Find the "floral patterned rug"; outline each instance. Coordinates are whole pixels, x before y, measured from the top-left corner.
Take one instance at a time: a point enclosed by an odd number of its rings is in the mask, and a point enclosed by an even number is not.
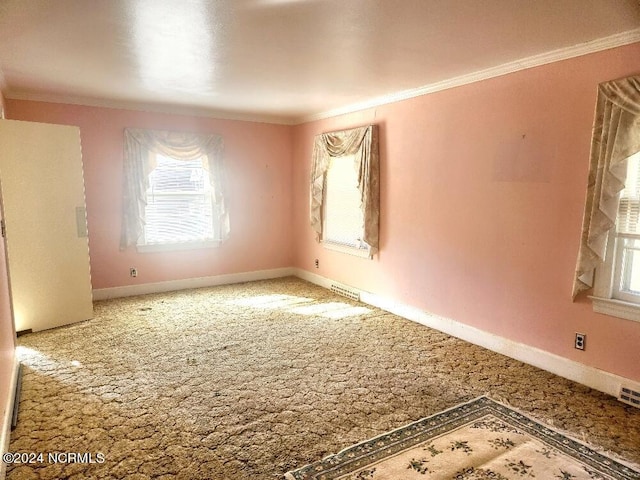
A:
[[[566,480],[581,479],[598,480],[640,480],[640,472],[599,453],[586,446],[487,397],[474,400],[348,448],[334,455],[286,474],[286,480],[426,480],[441,479],[466,480],[557,479]]]

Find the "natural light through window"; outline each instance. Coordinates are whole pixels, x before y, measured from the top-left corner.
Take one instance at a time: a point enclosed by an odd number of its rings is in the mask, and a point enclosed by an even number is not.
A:
[[[305,315],[316,315],[334,319],[338,319],[365,314],[371,312],[371,310],[365,307],[357,307],[340,302],[328,302],[307,306],[297,307],[290,310],[293,313]]]
[[[625,188],[620,195],[620,203],[616,228],[615,278],[619,279],[614,286],[614,298],[635,302],[640,302],[640,225],[639,221],[640,211],[640,153],[632,156],[628,160],[627,175],[625,183]]]
[[[33,369],[37,371],[47,369],[52,364],[58,364],[59,362],[38,350],[17,344],[16,349],[16,356],[18,360],[24,362],[28,360],[38,360],[29,363],[31,369]]]
[[[332,158],[327,170],[324,194],[324,226],[323,239],[325,243],[355,249],[368,251],[368,246],[362,239],[364,232],[364,219],[362,209],[361,194],[358,188],[357,172],[354,166],[355,157],[352,155]]]
[[[272,295],[266,295],[254,296],[231,301],[230,303],[234,305],[249,307],[271,309],[282,308],[313,301],[313,300],[309,298],[280,294],[274,294]]]
[[[213,209],[209,174],[203,166],[203,159],[189,160],[178,160],[157,154],[155,168],[149,176],[149,186],[146,192],[145,224],[143,234],[143,245],[155,245],[189,243],[210,241],[214,239],[213,224]]]
[[[332,319],[339,319],[371,313],[371,309],[361,306],[355,306],[340,302],[326,302],[316,303],[317,301],[311,298],[279,294],[273,294],[248,297],[231,301],[230,304],[266,310],[279,309],[299,315],[308,316],[320,316]]]

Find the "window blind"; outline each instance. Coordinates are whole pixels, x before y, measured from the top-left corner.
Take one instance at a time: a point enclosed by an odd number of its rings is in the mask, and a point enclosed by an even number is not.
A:
[[[621,234],[640,234],[640,226],[639,222],[640,212],[640,152],[628,158],[627,176],[625,182],[625,187],[620,194],[620,202],[619,206],[616,227],[617,225],[617,232]]]
[[[366,248],[366,244],[362,240],[364,221],[361,205],[360,193],[357,184],[357,177],[354,167],[354,156],[344,156],[337,158],[332,158],[326,175],[325,198],[325,218],[324,241],[357,248]]]
[[[213,239],[213,213],[210,182],[208,172],[203,168],[201,159],[187,161],[174,159],[158,155],[156,167],[149,176],[149,187],[146,193],[147,204],[145,210],[144,240],[147,245],[152,244],[175,243],[204,241]]]

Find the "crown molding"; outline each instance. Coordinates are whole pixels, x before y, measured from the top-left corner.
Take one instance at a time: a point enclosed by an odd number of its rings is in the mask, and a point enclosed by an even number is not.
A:
[[[69,95],[60,95],[45,93],[35,93],[9,89],[3,92],[5,99],[83,106],[129,110],[164,114],[181,115],[228,120],[285,125],[293,125],[294,123],[291,117],[275,115],[264,115],[217,110],[186,106],[156,104],[140,102],[119,100],[103,99],[92,97],[85,97]]]
[[[497,66],[444,80],[416,88],[393,93],[324,112],[298,118],[294,123],[301,124],[356,112],[412,98],[501,76],[523,70],[614,48],[640,42],[640,28],[632,30],[591,41],[524,58]]]

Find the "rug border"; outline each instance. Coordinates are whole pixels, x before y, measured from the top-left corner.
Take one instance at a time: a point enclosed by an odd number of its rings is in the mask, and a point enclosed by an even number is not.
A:
[[[442,416],[446,417],[449,412],[467,407],[475,407],[472,413],[468,411],[467,415],[480,412],[484,409],[488,409],[499,416],[507,417],[535,438],[562,451],[566,454],[572,454],[579,461],[596,469],[606,475],[619,475],[613,478],[619,478],[633,480],[640,479],[640,470],[637,465],[623,460],[616,455],[593,446],[574,437],[569,433],[540,421],[512,406],[495,400],[487,395],[483,395],[459,404],[373,437],[347,447],[334,454],[328,455],[321,459],[285,473],[284,480],[298,480],[293,474],[305,468],[330,463],[334,460],[338,461],[349,452],[392,436],[424,422]],[[553,441],[556,435],[563,437],[562,441]],[[333,468],[329,468],[322,473],[329,473]],[[307,478],[313,480],[316,476]],[[506,412],[500,410],[505,408]]]
[[[341,455],[349,451],[365,444],[379,440],[381,438],[403,430],[406,428],[423,421],[458,408],[464,405],[473,403],[483,398],[489,398],[488,396],[482,395],[471,400],[453,406],[441,411],[439,411],[427,417],[424,417],[406,424],[397,428],[383,433],[355,444],[346,447],[336,453],[329,454],[321,459],[302,466],[293,470],[286,472],[284,476],[285,480],[296,480],[293,473],[309,465],[319,464],[333,458]]]

